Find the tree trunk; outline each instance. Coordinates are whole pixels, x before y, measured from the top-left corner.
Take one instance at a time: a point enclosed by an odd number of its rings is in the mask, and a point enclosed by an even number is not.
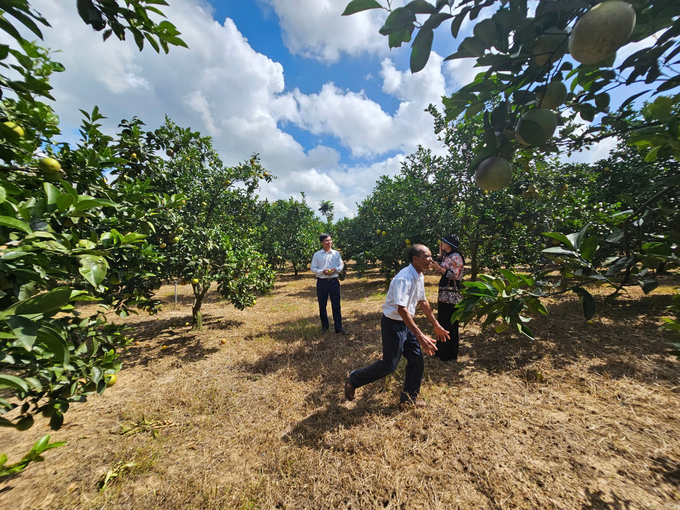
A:
[[[192,304],[193,330],[203,330],[201,307],[204,299],[207,292],[210,287],[210,282],[204,286],[200,285],[193,285],[194,295],[194,300]]]
[[[474,282],[476,281],[478,272],[478,264],[477,259],[478,245],[477,241],[473,241],[470,246],[471,266],[471,281]]]

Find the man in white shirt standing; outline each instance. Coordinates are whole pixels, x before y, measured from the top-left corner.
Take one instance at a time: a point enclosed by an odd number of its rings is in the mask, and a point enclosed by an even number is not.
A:
[[[430,251],[425,245],[415,245],[407,252],[410,265],[400,271],[391,282],[383,308],[381,323],[383,358],[369,366],[349,373],[346,379],[344,389],[347,400],[354,400],[355,389],[380,379],[394,372],[402,355],[406,356],[407,362],[403,391],[400,396],[400,406],[405,407],[411,405],[424,408],[427,404],[418,397],[424,370],[424,361],[423,352],[432,356],[436,350],[436,340],[422,333],[413,320],[417,303],[432,325],[439,341],[444,342],[449,338],[449,334],[436,320],[426,298],[423,272],[428,269],[433,262]]]
[[[348,335],[350,334],[343,329],[341,313],[339,275],[344,266],[339,252],[332,249],[332,239],[330,235],[325,233],[320,235],[320,240],[323,248],[314,254],[311,263],[311,270],[317,278],[317,295],[319,306],[320,317],[322,326],[322,332],[325,333],[329,328],[329,322],[327,312],[327,305],[328,297],[330,296],[335,331],[337,334]]]

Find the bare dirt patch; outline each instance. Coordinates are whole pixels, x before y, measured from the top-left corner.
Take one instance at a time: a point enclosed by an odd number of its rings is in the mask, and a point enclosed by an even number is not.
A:
[[[172,286],[160,288],[159,295],[167,304],[159,317],[139,316],[125,320],[138,331],[116,382],[103,396],[71,408],[62,429],[51,436],[69,443],[47,453],[45,463],[31,465],[24,473],[0,485],[0,505],[4,508],[124,509],[169,508],[407,509],[502,508],[680,509],[680,363],[667,355],[669,336],[657,330],[677,279],[665,281],[660,291],[645,297],[636,287],[612,305],[605,305],[591,326],[583,320],[575,296],[560,296],[548,304],[551,314],[531,322],[537,340],[470,327],[462,331],[461,359],[455,364],[427,358],[423,397],[431,404],[425,410],[398,412],[397,404],[404,363],[392,377],[359,390],[353,403],[342,401],[342,385],[346,371],[363,366],[380,354],[379,316],[386,286],[375,272],[362,279],[349,277],[342,285],[343,313],[349,337],[320,332],[313,277],[280,274],[274,292],[243,313],[221,302],[215,293],[204,306],[206,331],[190,332],[190,288],[180,286],[180,304],[175,306]],[[1,430],[0,449],[16,461],[49,426],[40,421],[29,432]],[[436,277],[427,277],[429,298],[436,299]]]

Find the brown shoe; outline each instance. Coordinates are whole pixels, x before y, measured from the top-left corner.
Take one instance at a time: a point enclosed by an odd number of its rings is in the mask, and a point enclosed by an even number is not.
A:
[[[345,397],[348,401],[352,401],[354,399],[355,395],[355,389],[352,385],[350,381],[349,374],[348,374],[345,381],[344,390]]]
[[[428,405],[426,401],[420,398],[416,398],[415,401],[411,400],[407,402],[402,402],[399,406],[402,411],[413,409],[419,409],[427,407]]]

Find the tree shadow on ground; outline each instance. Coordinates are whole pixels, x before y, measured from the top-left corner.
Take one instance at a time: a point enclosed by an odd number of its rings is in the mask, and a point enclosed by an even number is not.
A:
[[[340,283],[341,295],[341,300],[357,300],[369,297],[376,293],[385,294],[388,287],[384,280],[376,279],[367,280],[365,277],[361,279],[346,279]],[[301,297],[307,299],[312,299],[316,300],[316,282],[314,278],[309,281],[309,286],[296,292],[288,294],[291,298]]]
[[[588,500],[582,507],[583,510],[627,510],[631,509],[632,501],[623,499],[622,500],[619,496],[612,492],[611,497],[613,501],[609,502],[604,500],[605,494],[602,490],[592,491],[588,488],[585,488],[585,495]]]
[[[183,315],[157,318],[131,323],[135,330],[135,340],[121,357],[121,361],[128,367],[133,367],[138,365],[146,366],[155,361],[167,357],[177,358],[177,365],[196,362],[209,356],[220,350],[216,348],[205,348],[202,343],[205,337],[191,330],[192,317],[190,313]],[[234,320],[228,320],[206,314],[204,318],[204,325],[210,330],[221,330],[239,326],[242,322]]]

